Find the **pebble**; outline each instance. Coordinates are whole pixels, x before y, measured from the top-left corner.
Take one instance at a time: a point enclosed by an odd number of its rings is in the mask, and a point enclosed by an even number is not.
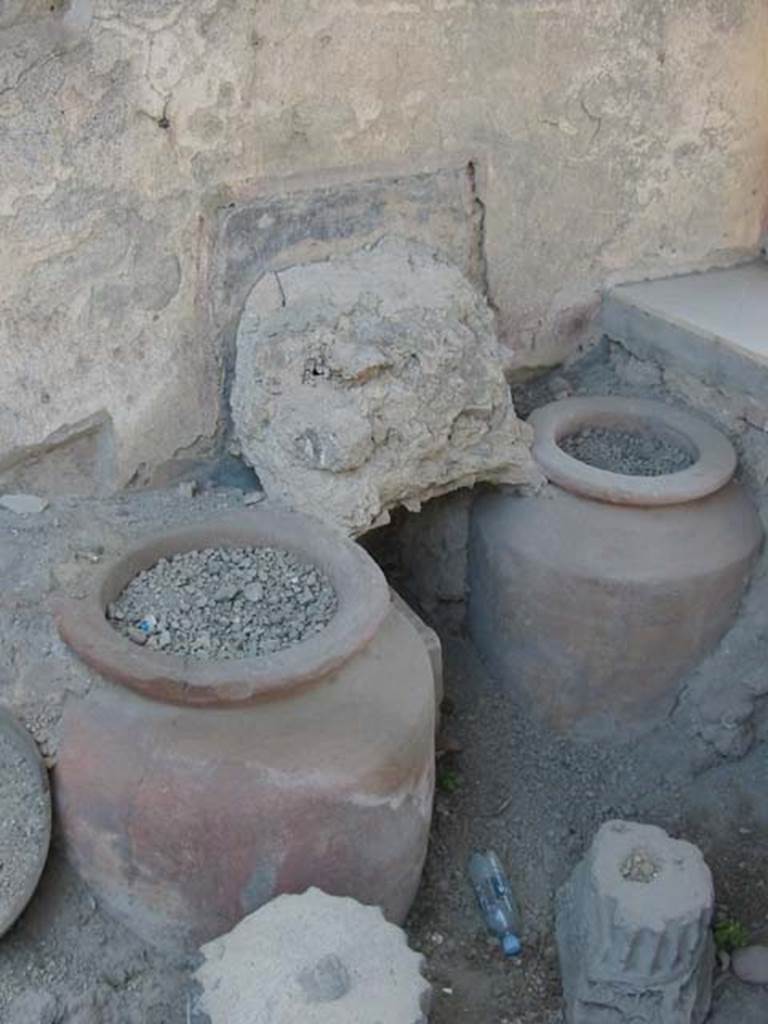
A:
[[[0,506],[19,515],[34,515],[43,512],[48,506],[48,501],[37,496],[26,494],[7,494],[0,496]]]
[[[323,572],[286,551],[267,547],[238,549],[218,548],[189,552],[162,559],[133,579],[119,597],[107,607],[107,616],[113,627],[138,645],[172,654],[209,660],[264,656],[298,643],[324,629],[336,611],[337,599],[333,586]]]
[[[751,984],[768,985],[768,946],[753,945],[734,951],[731,958],[731,966],[734,973],[740,980]]]
[[[265,492],[261,491],[254,491],[245,495],[244,499],[244,504],[247,506],[252,506],[260,503],[265,500],[266,496]]]
[[[262,586],[257,582],[247,585],[243,590],[243,596],[248,601],[256,603],[261,601],[264,595]]]
[[[4,1019],[4,1024],[55,1024],[59,1019],[57,1000],[52,994],[43,990],[31,989],[18,996],[13,1000],[8,1009],[8,1017]]]
[[[177,492],[181,497],[188,498],[192,498],[197,494],[198,488],[197,482],[193,480],[188,481],[183,481],[178,484],[177,488]]]
[[[96,565],[101,559],[104,553],[104,547],[98,546],[92,549],[86,549],[75,551],[75,560],[86,561]]]
[[[645,851],[637,850],[630,854],[621,866],[621,873],[623,878],[629,881],[636,882],[648,883],[658,876],[659,872],[658,866]]]

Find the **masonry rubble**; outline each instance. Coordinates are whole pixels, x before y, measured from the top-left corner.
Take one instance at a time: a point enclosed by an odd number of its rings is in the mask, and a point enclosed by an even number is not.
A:
[[[394,236],[349,254],[264,275],[250,293],[238,327],[235,377],[231,399],[234,429],[245,458],[252,464],[270,497],[295,508],[319,515],[355,536],[387,522],[392,509],[400,505],[415,511],[430,498],[485,481],[500,484],[531,484],[540,478],[530,456],[531,430],[515,416],[490,309],[483,295],[459,270],[425,246]]]

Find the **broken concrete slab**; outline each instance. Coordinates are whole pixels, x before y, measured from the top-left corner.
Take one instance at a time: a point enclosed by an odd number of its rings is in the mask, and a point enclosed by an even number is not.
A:
[[[598,1019],[606,1024],[702,1024],[710,1008],[714,949],[709,926],[715,901],[711,874],[699,850],[688,842],[673,839],[659,827],[616,820],[602,824],[588,853],[557,896],[557,938],[565,999],[567,1024],[593,1024]]]
[[[73,423],[65,424],[37,443],[0,452],[0,489],[16,492],[32,492],[51,495],[56,494],[97,495],[108,493],[115,488],[116,480],[114,425],[111,416],[103,410]]]
[[[513,484],[533,483],[539,477],[529,453],[531,430],[516,418],[504,376],[491,311],[481,293],[455,267],[424,246],[398,238],[386,238],[346,256],[294,267],[264,276],[249,295],[238,329],[236,371],[231,401],[235,431],[245,457],[253,465],[270,498],[322,517],[355,536],[388,521],[390,510],[400,505],[416,510],[429,498],[483,481]]]
[[[304,1024],[426,1024],[431,988],[421,973],[422,956],[409,949],[403,930],[386,922],[379,908],[363,905],[352,899],[329,896],[315,887],[300,895],[281,895],[241,921],[231,932],[201,947],[203,961],[194,975],[193,1024],[284,1024],[288,1021],[300,1021]]]

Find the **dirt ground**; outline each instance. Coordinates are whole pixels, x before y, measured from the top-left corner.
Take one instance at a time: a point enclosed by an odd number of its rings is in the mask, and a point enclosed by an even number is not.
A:
[[[57,848],[53,850],[41,884],[28,908],[13,930],[0,940],[0,1022],[8,1024],[186,1024],[186,965],[158,956],[101,911],[89,890],[77,879]]]
[[[560,997],[557,959],[552,934],[552,899],[557,886],[565,879],[602,821],[618,816],[656,823],[701,845],[714,872],[721,914],[745,924],[754,939],[768,939],[768,883],[765,866],[768,850],[768,759],[760,746],[738,765],[724,763],[700,775],[660,754],[670,746],[667,724],[656,735],[621,746],[577,745],[546,733],[528,720],[483,669],[465,636],[445,637],[447,699],[443,733],[463,749],[440,758],[434,823],[423,884],[407,925],[411,945],[425,953],[435,993],[431,1024],[559,1024]],[[104,914],[55,849],[38,893],[15,929],[0,942],[0,1021],[14,1024],[186,1024],[186,964],[158,956]],[[505,961],[479,919],[466,876],[466,863],[473,849],[495,848],[505,863],[523,910],[524,953],[518,960]],[[736,1008],[712,1019],[719,1024],[750,1024],[742,1000],[762,997],[762,1015],[753,1022],[768,1021],[768,991],[752,990],[731,981],[718,995]]]
[[[714,873],[719,915],[744,925],[753,941],[768,941],[768,748],[765,731],[755,730],[746,756],[704,752],[701,740],[675,715],[642,737],[622,742],[579,743],[547,732],[526,717],[499,681],[489,678],[460,627],[460,608],[434,620],[444,643],[447,694],[441,731],[455,750],[439,758],[434,823],[422,887],[407,924],[410,942],[425,954],[435,990],[433,1024],[560,1024],[560,990],[552,921],[554,893],[583,854],[600,823],[616,816],[653,823],[700,845]],[[243,503],[240,491],[218,489],[190,499],[172,491],[124,495],[114,499],[57,500],[40,516],[23,519],[0,511],[0,704],[14,710],[32,731],[51,767],[55,765],[58,715],[68,692],[82,693],[98,682],[76,664],[54,632],[46,606],[52,589],[78,590],[94,556],[106,559],[136,535],[169,522],[190,521]],[[0,1023],[5,1024],[187,1024],[185,984],[189,965],[159,956],[106,916],[89,891],[74,877],[56,843],[40,888],[18,925],[0,941]],[[523,956],[506,962],[480,921],[465,873],[470,853],[493,847],[505,863],[523,911]],[[768,1024],[768,990],[748,988],[724,973],[716,979],[717,1001],[711,1024]],[[767,662],[768,642],[759,601],[747,606],[743,626],[755,641],[747,660],[714,661],[706,671],[734,691]],[[520,392],[521,410],[552,398],[553,389],[579,386],[559,373]],[[579,378],[587,390],[615,390],[621,386],[597,363]]]
[[[674,725],[665,722],[656,733],[623,745],[579,744],[551,735],[531,721],[486,673],[466,637],[445,637],[447,706],[443,730],[462,751],[440,758],[434,825],[424,881],[407,927],[414,946],[425,953],[436,991],[432,1024],[555,1024],[559,1022],[560,988],[553,934],[553,895],[581,856],[601,822],[618,817],[656,824],[699,845],[713,871],[720,915],[744,923],[754,940],[768,939],[768,800],[768,759],[760,746],[738,765],[722,764],[697,774],[685,757],[670,754],[677,748]],[[505,961],[493,940],[484,933],[466,877],[466,863],[473,850],[494,848],[504,862],[522,908],[524,951],[519,960]],[[762,993],[762,1021],[768,1022],[768,993]],[[723,1024],[747,1024],[746,1018],[715,1018]]]

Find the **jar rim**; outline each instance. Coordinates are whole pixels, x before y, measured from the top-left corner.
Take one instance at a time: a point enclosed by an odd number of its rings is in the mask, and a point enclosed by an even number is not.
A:
[[[610,503],[654,507],[691,502],[713,494],[727,484],[735,472],[737,459],[733,445],[721,432],[695,416],[655,400],[616,396],[589,396],[559,400],[535,410],[528,419],[534,430],[533,456],[546,477],[553,483],[574,494]],[[644,429],[674,436],[693,456],[693,464],[679,471],[652,476],[633,476],[594,467],[573,457],[560,447],[559,442],[569,435],[596,425],[621,430]]]
[[[55,601],[56,621],[62,638],[84,662],[109,681],[126,686],[156,700],[179,705],[216,706],[251,703],[291,692],[316,682],[337,669],[371,642],[390,610],[390,592],[382,571],[364,549],[329,525],[302,514],[263,507],[209,519],[201,523],[148,536],[102,570],[84,599],[61,597]],[[155,564],[161,558],[205,548],[267,546],[284,548],[324,570],[337,593],[337,610],[325,629],[283,650],[261,656],[204,661],[140,647],[114,629],[106,618],[107,606],[139,572]]]

